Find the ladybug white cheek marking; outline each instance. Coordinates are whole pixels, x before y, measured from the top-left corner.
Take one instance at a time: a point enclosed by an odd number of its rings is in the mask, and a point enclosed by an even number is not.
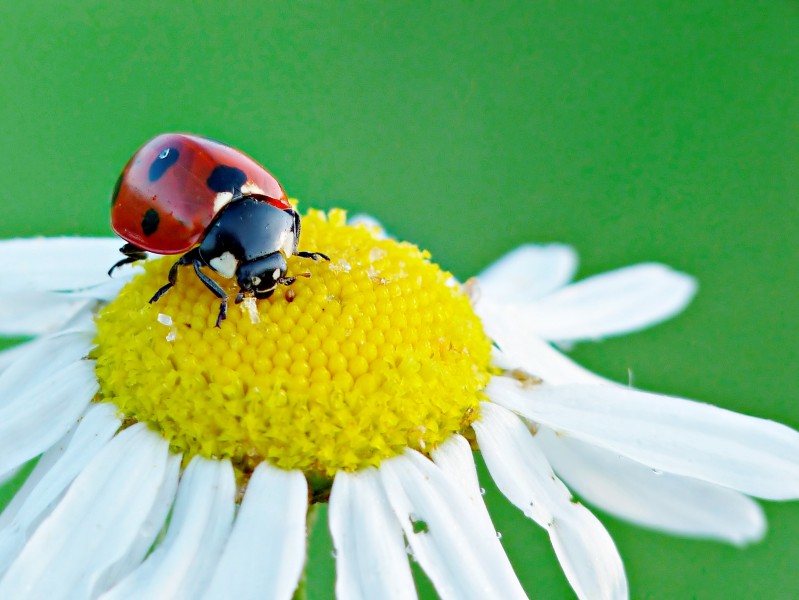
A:
[[[256,184],[253,182],[249,181],[244,184],[240,188],[242,195],[259,195],[266,196],[265,192]]]
[[[209,261],[209,265],[216,271],[226,278],[231,278],[235,275],[238,265],[237,259],[229,252],[225,252],[218,257],[214,258]]]
[[[233,194],[230,192],[219,192],[216,196],[214,200],[214,214],[216,214],[233,199]]]

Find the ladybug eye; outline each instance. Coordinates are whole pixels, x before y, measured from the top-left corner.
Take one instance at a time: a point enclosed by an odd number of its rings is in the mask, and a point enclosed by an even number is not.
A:
[[[170,152],[170,148],[166,148],[158,155],[158,159],[164,159],[168,156]]]

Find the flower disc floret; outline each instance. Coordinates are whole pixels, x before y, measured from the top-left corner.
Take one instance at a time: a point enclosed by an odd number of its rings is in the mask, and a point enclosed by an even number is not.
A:
[[[148,261],[143,270],[97,317],[96,370],[101,390],[97,400],[113,402],[128,419],[144,422],[167,438],[176,452],[213,458],[229,458],[244,475],[264,459],[277,466],[322,475],[374,466],[408,447],[427,452],[474,421],[489,377],[490,343],[459,284],[414,245],[380,238],[374,228],[347,225],[344,211],[333,210],[329,215],[313,210],[303,220],[301,245],[330,254],[331,262],[316,262],[296,257],[289,258],[289,275],[310,274],[289,288],[281,286],[271,298],[232,306],[221,328],[214,327],[219,302],[187,268],[180,273],[177,285],[153,305],[147,301],[165,281],[174,256]],[[213,277],[234,298],[237,291],[233,281]]]

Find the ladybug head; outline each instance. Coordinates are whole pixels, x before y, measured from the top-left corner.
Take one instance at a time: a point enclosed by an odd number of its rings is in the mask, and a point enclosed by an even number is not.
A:
[[[240,289],[240,297],[252,294],[257,298],[266,298],[272,295],[277,285],[285,279],[286,272],[288,267],[284,255],[279,251],[248,262],[244,262],[239,265],[237,272],[237,282]]]

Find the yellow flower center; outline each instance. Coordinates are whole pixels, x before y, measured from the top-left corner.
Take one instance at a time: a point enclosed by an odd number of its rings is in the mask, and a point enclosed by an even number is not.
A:
[[[290,287],[280,287],[270,299],[232,306],[221,328],[214,328],[219,302],[188,267],[180,271],[177,285],[153,305],[147,302],[165,281],[174,256],[146,262],[145,272],[125,287],[117,298],[98,314],[95,357],[101,400],[113,402],[127,418],[147,423],[169,440],[174,450],[187,456],[228,457],[244,476],[264,459],[284,469],[300,469],[310,475],[332,476],[338,470],[354,470],[377,464],[409,447],[426,452],[474,422],[489,376],[490,343],[460,286],[414,245],[379,238],[371,228],[346,225],[344,211],[334,210],[329,215],[313,210],[303,219],[301,248],[327,253],[331,262],[290,257],[288,274],[311,273]],[[207,271],[235,298],[235,283]]]

